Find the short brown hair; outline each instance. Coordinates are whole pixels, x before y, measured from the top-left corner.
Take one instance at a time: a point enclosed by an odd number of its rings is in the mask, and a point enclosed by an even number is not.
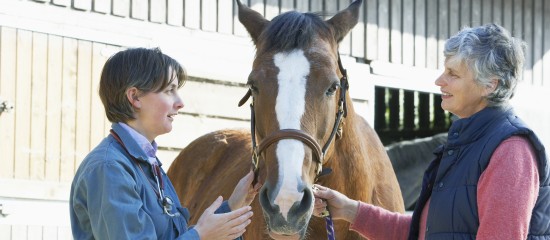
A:
[[[126,92],[129,88],[134,87],[145,93],[152,92],[158,92],[167,87],[172,80],[170,69],[175,72],[178,82],[178,88],[182,87],[187,77],[185,70],[176,60],[162,53],[159,48],[131,48],[119,52],[110,57],[106,62],[102,70],[99,88],[99,95],[104,106],[108,120],[112,122],[125,122],[134,119],[134,110],[131,104],[126,97]]]

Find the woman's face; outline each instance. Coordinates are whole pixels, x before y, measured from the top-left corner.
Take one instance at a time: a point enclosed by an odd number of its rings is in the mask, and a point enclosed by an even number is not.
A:
[[[178,85],[177,87],[178,80],[176,76],[171,76],[172,82],[164,89],[159,92],[150,92],[138,97],[139,106],[136,107],[135,115],[136,119],[132,121],[131,125],[151,142],[158,136],[170,132],[172,129],[172,123],[179,109],[183,108],[184,105],[178,93]]]
[[[451,57],[445,60],[445,69],[441,76],[435,81],[435,84],[440,87],[442,100],[441,104],[442,108],[456,115],[460,118],[467,118],[481,110],[487,106],[487,101],[485,97],[490,93],[490,88],[478,85],[474,78],[474,74],[463,61]]]

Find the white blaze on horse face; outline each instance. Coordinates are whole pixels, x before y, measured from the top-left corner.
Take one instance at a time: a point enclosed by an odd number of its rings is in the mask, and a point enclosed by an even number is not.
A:
[[[276,100],[275,112],[279,125],[281,129],[301,129],[301,119],[305,110],[305,98],[307,77],[309,74],[310,64],[302,50],[292,50],[294,51],[283,53],[274,54],[274,64],[279,68],[278,79],[278,92]],[[286,139],[278,142],[276,150],[276,154],[279,166],[279,179],[276,187],[279,191],[273,202],[280,207],[281,213],[286,220],[288,212],[294,203],[300,202],[303,197],[303,193],[297,190],[304,184],[301,182],[303,161],[305,154],[304,146],[301,141],[292,139]]]

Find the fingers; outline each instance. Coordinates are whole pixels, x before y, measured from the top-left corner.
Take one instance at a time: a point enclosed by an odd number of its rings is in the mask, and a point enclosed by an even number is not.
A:
[[[324,198],[324,199],[328,198],[330,193],[330,189],[326,187],[320,185],[314,184],[313,189],[313,193],[315,197],[320,198]]]
[[[218,196],[218,197],[205,211],[213,214],[221,205],[223,201],[223,197],[222,196]]]
[[[327,208],[327,204],[325,200],[319,198],[315,198],[314,202],[314,206],[313,215],[319,217],[324,217],[325,213],[328,213]]]
[[[243,181],[248,185],[252,185],[251,184],[254,178],[254,174],[252,170],[251,170],[240,180]]]

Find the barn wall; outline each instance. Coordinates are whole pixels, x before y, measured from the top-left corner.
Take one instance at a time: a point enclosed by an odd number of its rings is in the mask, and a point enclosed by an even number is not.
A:
[[[82,158],[107,134],[110,124],[105,117],[97,93],[97,85],[101,68],[106,59],[115,52],[126,47],[158,47],[181,62],[191,77],[181,92],[185,105],[174,124],[172,133],[157,138],[161,150],[159,156],[167,168],[181,148],[200,135],[221,128],[249,128],[249,107],[237,108],[237,102],[246,91],[246,81],[254,55],[254,48],[244,28],[236,19],[234,2],[229,0],[173,0],[159,1],[137,0],[1,0],[0,5],[0,98],[14,104],[15,110],[0,115],[0,239],[70,239],[66,206],[71,180]],[[350,93],[357,111],[374,125],[374,87],[411,90],[438,95],[439,90],[432,84],[442,64],[442,47],[445,39],[465,25],[478,25],[489,22],[499,22],[528,43],[525,79],[514,101],[519,114],[538,131],[545,142],[550,142],[550,113],[528,103],[542,101],[537,98],[549,96],[550,58],[550,4],[542,0],[494,0],[490,1],[474,0],[453,1],[449,0],[364,0],[360,22],[341,43],[340,50],[351,81]],[[350,0],[242,0],[269,19],[287,10],[336,12],[349,4]],[[24,222],[30,211],[34,216],[32,222]],[[51,215],[62,218],[52,222]]]

